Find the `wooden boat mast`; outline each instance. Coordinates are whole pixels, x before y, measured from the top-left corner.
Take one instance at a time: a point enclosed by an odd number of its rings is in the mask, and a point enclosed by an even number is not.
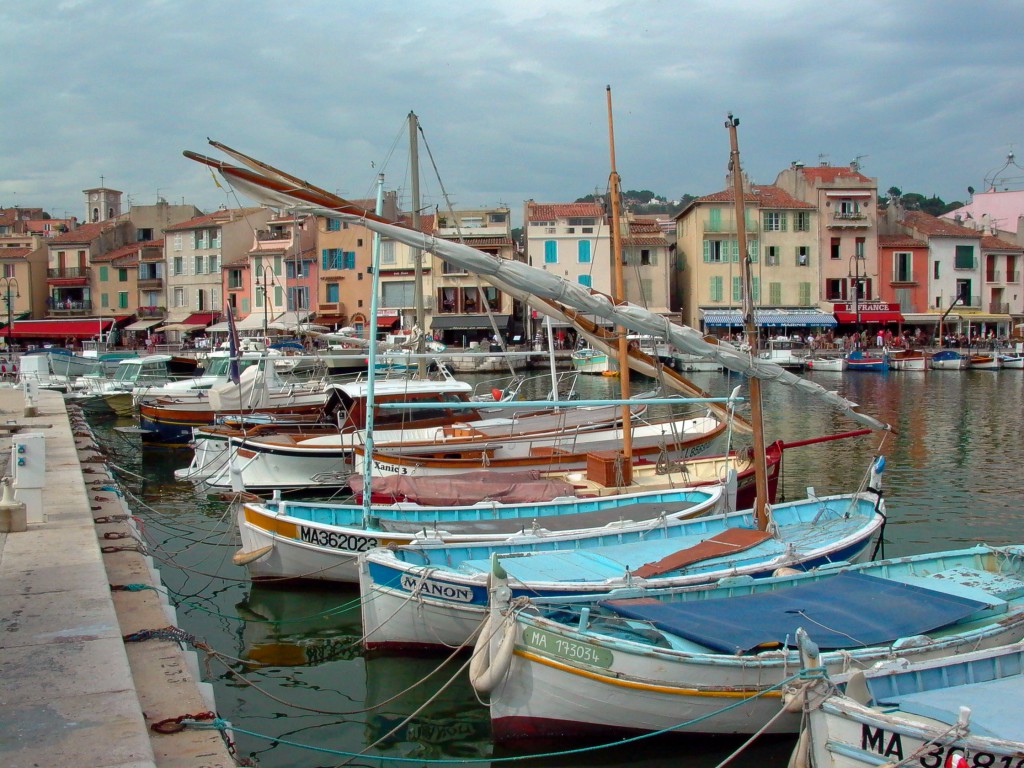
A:
[[[751,259],[747,249],[744,189],[737,134],[739,120],[729,113],[725,125],[729,131],[731,151],[729,166],[733,181],[738,248],[742,265],[743,283],[743,307],[745,334],[751,355],[756,359],[759,346],[759,335],[756,323],[752,286],[753,282]],[[748,380],[754,447],[754,464],[756,496],[754,514],[758,529],[766,531],[768,524],[767,501],[768,497],[767,472],[760,379],[752,375]]]
[[[421,379],[427,376],[427,361],[423,356],[425,352],[425,311],[423,289],[422,250],[413,247],[411,253],[414,265],[414,291],[416,326],[422,331],[416,345],[418,374]],[[418,147],[418,117],[411,110],[408,117],[409,123],[411,191],[411,212],[412,228],[417,232],[421,232],[420,217],[420,202]]]
[[[609,84],[606,91],[608,117],[611,171],[609,179],[612,227],[612,257],[614,268],[614,286],[612,296],[614,301],[622,301],[625,297],[622,251],[620,214],[621,200],[620,180],[616,167],[611,89]],[[621,400],[626,401],[630,399],[630,375],[627,330],[624,326],[617,326],[616,330],[618,337],[618,362]],[[632,462],[632,444],[631,413],[629,403],[624,403],[622,407],[623,439],[623,454],[627,462]]]

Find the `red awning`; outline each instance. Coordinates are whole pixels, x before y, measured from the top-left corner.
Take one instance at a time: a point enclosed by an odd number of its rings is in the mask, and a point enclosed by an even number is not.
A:
[[[181,321],[181,325],[191,325],[208,326],[221,314],[217,312],[197,312],[189,315],[185,320]]]
[[[113,319],[104,319],[47,320],[27,321],[14,321],[11,336],[15,338],[30,339],[64,339],[71,337],[79,340],[84,339],[92,339],[109,330],[113,323]]]
[[[397,316],[378,316],[377,321],[377,329],[387,329],[392,328],[399,323],[400,318]]]
[[[904,322],[904,318],[899,312],[887,311],[864,311],[859,313],[838,311],[834,313],[838,323],[842,324],[869,323],[900,323]]]

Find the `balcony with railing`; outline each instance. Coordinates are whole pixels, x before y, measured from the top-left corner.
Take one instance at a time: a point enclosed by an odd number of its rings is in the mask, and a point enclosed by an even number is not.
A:
[[[987,311],[992,314],[1009,314],[1009,303],[1003,302],[996,302],[994,301],[989,303]]]
[[[48,281],[67,281],[71,280],[80,281],[84,284],[88,282],[91,272],[90,267],[63,267],[59,268],[51,268],[47,270],[47,275]]]
[[[162,277],[140,277],[137,282],[139,290],[162,290],[164,285]]]
[[[93,303],[90,299],[80,300],[68,299],[55,301],[52,298],[48,300],[47,316],[53,318],[60,318],[75,317],[91,315],[93,308]]]
[[[139,319],[163,319],[166,315],[166,310],[164,307],[154,306],[141,306],[136,309],[136,314]]]
[[[865,213],[850,211],[849,212],[837,211],[832,214],[828,220],[828,228],[866,228],[871,226],[871,222],[869,218]]]

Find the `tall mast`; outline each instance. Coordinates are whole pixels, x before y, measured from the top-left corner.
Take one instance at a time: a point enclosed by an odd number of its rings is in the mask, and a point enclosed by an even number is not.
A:
[[[368,526],[371,514],[371,490],[374,444],[373,436],[375,416],[375,384],[377,360],[378,298],[380,287],[380,249],[381,234],[374,232],[372,244],[372,287],[369,326],[370,330],[368,349],[367,384],[365,402],[365,445],[363,472],[363,524]],[[383,212],[383,192],[384,174],[380,173],[377,180],[377,191],[375,212],[379,217]]]
[[[759,337],[754,309],[752,264],[748,251],[745,224],[745,202],[737,134],[739,120],[729,113],[725,125],[729,131],[731,150],[729,168],[733,180],[738,247],[743,271],[743,309],[745,333],[752,357],[757,358]],[[751,423],[753,428],[755,481],[756,495],[754,514],[758,529],[766,530],[768,525],[767,502],[767,473],[760,378],[749,376],[748,381],[751,409]]]
[[[612,232],[612,256],[614,268],[614,286],[611,297],[617,302],[625,299],[625,291],[622,258],[621,226],[620,219],[621,196],[620,181],[616,168],[611,89],[609,84],[606,89],[610,147],[610,159],[611,169],[609,181],[611,204]],[[621,399],[626,402],[630,397],[627,328],[618,325],[616,329],[618,340],[618,361]],[[623,453],[626,461],[632,462],[631,412],[629,403],[624,403],[622,407],[623,441]]]
[[[411,251],[414,264],[415,324],[421,332],[417,345],[417,359],[418,373],[421,378],[426,377],[427,367],[427,360],[422,356],[425,352],[425,318],[423,288],[422,251],[414,247]],[[410,111],[409,116],[412,225],[415,232],[420,232],[420,202],[418,148],[418,119],[414,112]]]

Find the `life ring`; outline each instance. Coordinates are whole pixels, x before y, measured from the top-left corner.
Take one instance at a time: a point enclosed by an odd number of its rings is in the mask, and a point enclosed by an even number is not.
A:
[[[505,676],[510,666],[514,648],[515,623],[511,616],[505,616],[504,635],[492,660],[490,653],[491,626],[493,614],[488,614],[478,635],[471,659],[469,670],[470,682],[477,693],[484,695],[491,693]]]

